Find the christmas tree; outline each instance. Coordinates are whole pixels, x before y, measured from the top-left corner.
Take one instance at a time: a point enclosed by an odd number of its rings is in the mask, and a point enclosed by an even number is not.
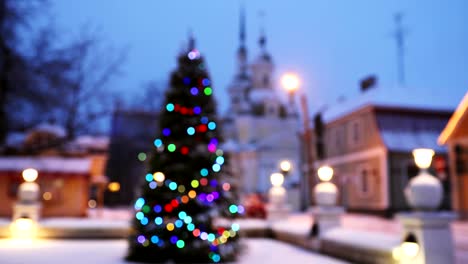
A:
[[[189,49],[178,56],[178,67],[171,75],[169,88],[166,92],[165,104],[160,116],[160,132],[154,142],[155,150],[150,160],[149,173],[146,175],[141,197],[137,199],[134,206],[136,211],[127,260],[147,262],[207,263],[233,260],[238,247],[238,235],[239,225],[234,223],[223,227],[215,227],[214,219],[220,217],[232,217],[244,210],[235,203],[236,197],[232,191],[233,187],[228,181],[223,167],[228,163],[219,147],[222,141],[216,116],[216,108],[211,83],[203,58],[195,47],[193,38],[190,38]]]

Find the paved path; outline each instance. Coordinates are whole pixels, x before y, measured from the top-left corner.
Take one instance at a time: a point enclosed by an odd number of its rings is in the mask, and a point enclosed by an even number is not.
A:
[[[127,241],[123,240],[36,240],[32,244],[18,243],[8,239],[2,239],[0,242],[0,263],[5,264],[80,264],[84,263],[89,264],[130,264],[123,259],[127,249]],[[301,263],[340,264],[345,264],[345,262],[311,252],[280,242],[268,239],[244,239],[245,247],[237,263],[244,264],[268,263],[270,264]]]

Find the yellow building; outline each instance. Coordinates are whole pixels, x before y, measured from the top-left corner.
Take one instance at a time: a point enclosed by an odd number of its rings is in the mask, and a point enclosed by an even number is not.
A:
[[[452,195],[453,207],[459,214],[461,218],[468,218],[468,136],[468,92],[466,94],[447,124],[440,136],[438,140],[439,144],[443,145],[447,144],[449,148],[449,163],[452,187]]]

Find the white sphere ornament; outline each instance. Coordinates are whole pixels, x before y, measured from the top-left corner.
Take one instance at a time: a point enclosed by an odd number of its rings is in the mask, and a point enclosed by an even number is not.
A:
[[[333,183],[329,182],[324,182],[317,184],[314,189],[314,194],[317,205],[322,206],[332,206],[336,205],[337,198],[338,194],[338,190],[336,186]]]
[[[405,191],[406,200],[413,209],[418,210],[428,211],[437,209],[440,205],[442,201],[443,195],[443,188],[441,182],[436,178],[425,171],[423,171],[417,176],[411,179]]]
[[[273,173],[272,175],[271,173],[270,180],[271,182],[274,187],[279,187],[283,184],[284,180],[284,178],[283,174],[279,173]]]
[[[20,185],[18,191],[18,199],[19,201],[28,203],[30,202],[34,202],[38,200],[40,193],[39,186],[37,183],[33,182],[26,182],[21,184]]]

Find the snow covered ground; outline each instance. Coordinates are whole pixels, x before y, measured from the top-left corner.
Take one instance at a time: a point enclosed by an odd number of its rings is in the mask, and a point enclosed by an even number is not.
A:
[[[89,264],[107,264],[130,263],[123,260],[127,249],[127,240],[38,240],[31,243],[25,243],[4,239],[0,241],[0,263],[5,264],[80,264],[84,263]],[[244,264],[269,263],[269,264],[302,263],[340,264],[345,262],[311,252],[280,242],[268,239],[244,239],[245,249],[241,254],[237,263]]]

